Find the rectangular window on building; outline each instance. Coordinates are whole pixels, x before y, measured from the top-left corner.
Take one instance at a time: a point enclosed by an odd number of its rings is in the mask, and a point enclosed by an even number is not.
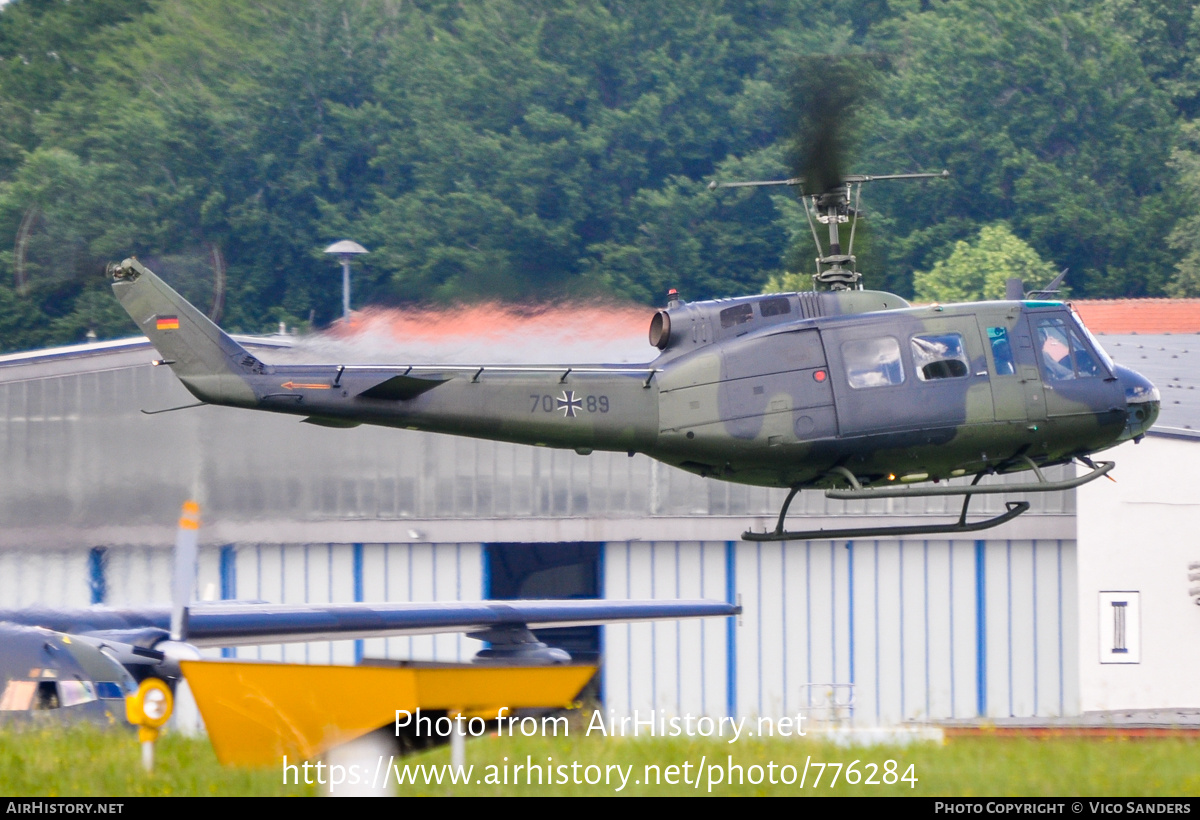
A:
[[[1101,664],[1140,664],[1140,593],[1135,591],[1101,591],[1099,595],[1099,606],[1098,619],[1100,642],[1099,650]]]

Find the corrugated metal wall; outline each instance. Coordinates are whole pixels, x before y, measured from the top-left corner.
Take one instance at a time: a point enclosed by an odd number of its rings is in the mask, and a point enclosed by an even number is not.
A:
[[[727,715],[734,709],[732,672],[737,663],[731,652],[738,627],[730,620],[712,620],[701,622],[671,622],[607,626],[604,630],[603,689],[606,705],[618,714],[631,714],[633,710],[662,709],[674,715]],[[736,600],[729,563],[733,552],[725,542],[659,543],[608,543],[603,560],[605,597],[616,599],[662,598]]]
[[[705,621],[623,625],[605,627],[603,689],[606,705],[620,714],[656,709],[670,714],[784,716],[808,708],[828,684],[853,684],[855,721],[887,725],[905,720],[1077,714],[1079,707],[1075,545],[1064,541],[860,541],[832,543],[644,542],[606,544],[601,562],[605,598],[701,598],[740,601],[745,609],[740,622]],[[484,547],[479,544],[251,544],[201,550],[196,596],[289,603],[480,600],[484,594]],[[87,551],[0,552],[0,594],[7,605],[78,606],[94,587],[95,570]],[[363,656],[467,662],[482,645],[459,634],[239,648],[237,657],[324,663],[353,663]],[[105,603],[120,606],[168,600],[169,550],[146,548],[108,548],[104,560]]]
[[[479,600],[482,596],[482,547],[478,544],[309,544],[301,545],[240,545],[223,553],[226,578],[232,561],[237,590],[225,589],[222,597],[287,603],[380,602]],[[235,650],[238,657],[318,663],[353,663],[365,656],[437,661],[468,661],[483,645],[461,635],[451,634],[242,648]],[[217,576],[202,566],[198,586],[201,590]]]
[[[740,542],[609,544],[604,563],[607,597],[687,597],[691,594],[740,600],[745,610],[738,628],[667,624],[609,627],[606,632],[605,690],[609,706],[621,712],[662,708],[673,714],[725,714],[783,716],[809,706],[827,684],[853,684],[855,720],[870,724],[890,724],[905,720],[1074,714],[1078,712],[1078,671],[1074,654],[1077,630],[1074,542],[1059,541],[873,541],[754,544]],[[845,703],[849,691],[841,688],[837,698]]]

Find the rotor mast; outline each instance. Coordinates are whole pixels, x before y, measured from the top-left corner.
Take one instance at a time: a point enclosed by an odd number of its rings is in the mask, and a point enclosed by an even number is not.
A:
[[[843,177],[837,185],[822,192],[812,193],[803,190],[805,179],[800,177],[782,180],[735,182],[709,182],[709,191],[725,188],[780,186],[797,187],[819,255],[816,259],[817,272],[813,275],[814,289],[825,286],[832,290],[861,289],[862,274],[855,269],[856,258],[853,254],[853,244],[857,219],[861,213],[859,206],[862,184],[876,180],[948,178],[949,172],[945,170],[937,173],[917,173],[874,175],[850,175]],[[840,226],[847,221],[851,224],[850,237],[844,253],[841,245]],[[818,232],[817,222],[827,226],[828,236],[826,253]]]

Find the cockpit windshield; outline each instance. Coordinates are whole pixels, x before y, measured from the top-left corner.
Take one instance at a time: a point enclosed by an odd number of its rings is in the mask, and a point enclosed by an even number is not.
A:
[[[1052,381],[1106,377],[1112,373],[1112,365],[1093,338],[1086,331],[1076,316],[1066,319],[1061,316],[1049,315],[1037,320],[1038,345],[1041,352],[1042,368],[1046,378]],[[1101,367],[1100,360],[1107,366],[1107,370]]]
[[[1086,326],[1072,307],[1071,315],[1079,329],[1082,333],[1096,354],[1108,369],[1109,373],[1115,373],[1115,367],[1114,363],[1102,346]]]

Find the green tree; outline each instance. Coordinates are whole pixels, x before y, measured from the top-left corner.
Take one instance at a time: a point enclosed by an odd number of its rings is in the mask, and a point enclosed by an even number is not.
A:
[[[956,241],[976,233],[983,224],[1006,220],[1043,256],[1071,269],[1076,292],[1096,296],[1135,295],[1161,292],[1169,265],[1164,240],[1174,213],[1166,166],[1175,128],[1170,98],[1150,79],[1136,47],[1123,32],[1111,28],[1091,3],[1063,0],[1049,5],[1031,0],[1000,0],[988,4],[954,0],[911,12],[876,31],[880,49],[892,54],[893,70],[870,111],[862,170],[896,171],[949,169],[952,177],[945,183],[878,183],[870,191],[872,209],[886,216],[875,221],[894,286],[902,292],[909,270],[926,269]]]
[[[869,286],[911,293],[912,270],[927,269],[984,226],[1005,221],[1046,259],[1071,267],[1077,290],[1097,295],[1159,292],[1173,261],[1164,240],[1179,213],[1178,238],[1190,231],[1186,184],[1171,188],[1166,165],[1177,119],[1199,100],[1194,12],[1165,0],[938,2],[775,0],[701,0],[685,4],[638,4],[620,0],[316,0],[287,4],[266,0],[18,0],[0,9],[0,347],[74,341],[89,328],[103,335],[133,331],[105,305],[101,263],[135,253],[203,304],[213,271],[227,267],[225,326],[253,332],[312,316],[319,325],[339,313],[337,268],[320,250],[333,240],[352,237],[372,250],[355,268],[355,303],[552,296],[597,291],[657,302],[669,286],[694,299],[749,292],[783,269],[808,288],[813,249],[802,210],[787,192],[704,189],[709,179],[777,178],[785,173],[783,110],[796,54],[888,53],[860,127],[862,150],[846,169],[855,172],[951,169],[950,182],[880,183],[868,187],[855,249]]]
[[[810,275],[785,271],[770,275],[762,292],[767,293],[782,293],[813,290],[813,281]]]
[[[1166,288],[1167,295],[1178,298],[1200,297],[1200,124],[1190,123],[1181,130],[1180,142],[1172,155],[1171,166],[1176,175],[1176,184],[1182,192],[1188,207],[1185,214],[1176,224],[1168,238],[1170,247],[1180,252],[1173,275]]]
[[[983,226],[973,242],[958,241],[948,257],[937,262],[930,271],[914,273],[914,288],[916,301],[946,303],[1003,299],[1006,291],[1006,281],[1011,278],[1021,279],[1028,289],[1048,283],[1056,274],[1054,266],[1040,258],[1030,245],[1015,235],[1005,223]]]
[[[1200,22],[1200,8],[1193,3],[1170,0],[1102,0],[1096,11],[1112,30],[1123,32],[1135,47],[1148,75],[1171,99],[1182,116],[1192,118],[1200,113]]]
[[[511,1],[464,7],[446,28],[412,41],[383,67],[380,115],[405,126],[390,129],[373,165],[384,175],[372,208],[363,211],[357,232],[385,249],[372,262],[390,273],[396,298],[422,294],[447,299],[499,294],[524,297],[584,290],[655,301],[672,285],[695,299],[746,291],[779,264],[785,234],[769,235],[775,214],[769,199],[710,194],[703,184],[718,171],[739,165],[774,143],[782,97],[770,80],[779,72],[771,45],[783,31],[804,30],[816,46],[825,27],[798,26],[800,17],[814,21],[808,2],[759,2],[750,14],[742,4],[709,1],[682,6],[644,6],[588,0],[553,4]],[[766,173],[777,176],[782,166],[758,163]]]
[[[111,168],[82,161],[77,155],[60,148],[40,148],[28,154],[11,181],[0,183],[0,224],[17,225],[13,245],[0,252],[0,267],[9,275],[0,287],[9,291],[7,302],[13,309],[26,313],[25,321],[0,324],[0,348],[7,349],[50,342],[82,342],[88,329],[106,337],[130,334],[129,319],[109,309],[113,302],[103,278],[104,265],[118,248],[124,247],[135,230],[128,222],[110,220],[111,201],[105,193],[111,180]]]
[[[89,75],[93,62],[92,40],[97,33],[137,18],[151,9],[150,0],[88,0],[84,3],[65,0],[15,0],[6,4],[0,12],[0,178],[7,177],[21,161],[23,154],[36,148],[40,141],[38,133],[39,121],[68,84]]]

